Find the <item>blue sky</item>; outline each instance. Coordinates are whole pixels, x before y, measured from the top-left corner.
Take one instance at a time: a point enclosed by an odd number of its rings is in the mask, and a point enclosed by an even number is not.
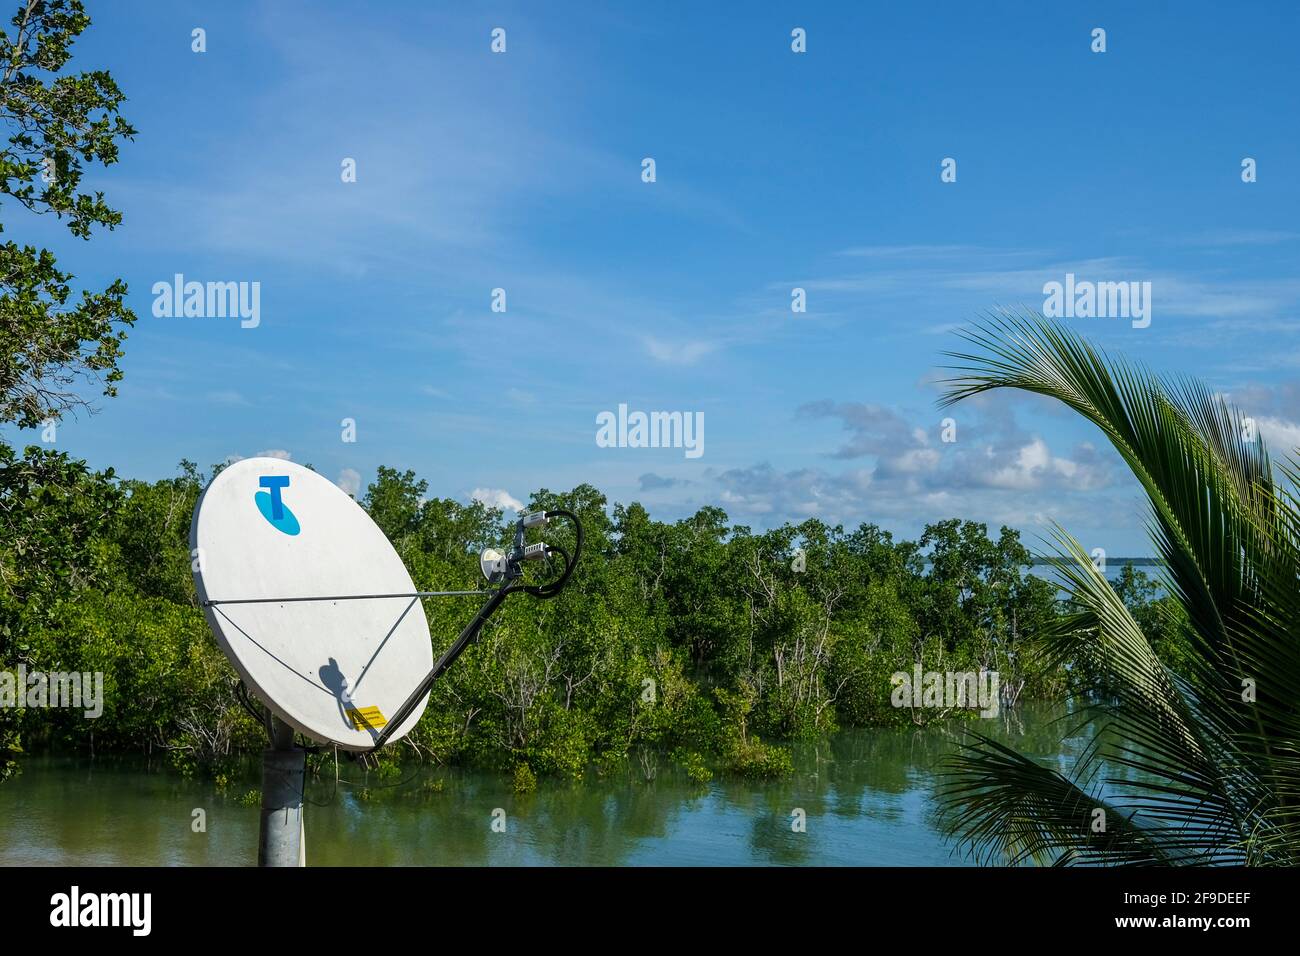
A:
[[[347,4],[96,3],[72,65],[110,68],[129,99],[122,113],[140,130],[117,166],[90,176],[126,221],[87,244],[7,203],[6,237],[49,246],[88,289],[126,278],[139,322],[128,339],[121,396],[58,430],[58,448],[137,478],[168,476],[182,457],[206,464],[274,449],[362,489],[380,464],[415,469],[439,496],[526,500],[532,490],[593,482],[615,501],[641,500],[657,518],[676,519],[707,503],[756,528],[813,517],[916,534],[927,521],[956,516],[1018,526],[1034,544],[1054,520],[1109,554],[1148,553],[1135,485],[1096,433],[1040,400],[999,394],[944,414],[935,408],[943,351],[959,344],[953,332],[996,305],[1041,308],[1047,280],[1151,281],[1152,324],[1140,330],[1115,317],[1068,320],[1096,341],[1164,371],[1192,373],[1245,404],[1273,446],[1300,442],[1300,244],[1295,33],[1300,17],[1290,4],[1095,4],[773,5],[634,4]],[[704,413],[705,454],[689,460],[681,449],[597,447],[596,414],[619,407]],[[178,273],[191,280],[260,282],[261,324],[249,329],[233,318],[155,318],[151,286]],[[939,441],[943,415],[957,419],[957,442]],[[792,28],[807,29],[807,53],[790,51]],[[1257,159],[1258,182],[1241,182],[1242,158]],[[807,290],[807,313],[790,312],[794,286]],[[506,53],[489,51],[492,28],[506,29]],[[1092,28],[1106,29],[1107,52],[1090,52]],[[940,182],[943,158],[957,160],[957,182]],[[491,312],[491,289],[506,289],[507,312]],[[193,28],[206,29],[207,53],[191,52]],[[657,182],[642,182],[643,157],[655,158]],[[356,442],[341,441],[342,419],[356,419]],[[356,159],[357,182],[342,182],[341,162]]]

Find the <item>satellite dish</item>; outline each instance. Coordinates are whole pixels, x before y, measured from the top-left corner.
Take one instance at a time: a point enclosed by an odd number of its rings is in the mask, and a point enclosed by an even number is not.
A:
[[[506,575],[508,557],[492,547],[487,547],[480,554],[480,568],[484,577],[490,584],[498,582]]]
[[[427,702],[427,691],[396,728],[387,727],[433,667],[432,647],[424,610],[410,575],[385,535],[351,497],[314,471],[278,458],[243,459],[221,471],[198,499],[191,527],[196,586],[210,629],[248,688],[281,720],[308,737],[350,750],[370,750],[379,738],[397,740],[417,724]]]

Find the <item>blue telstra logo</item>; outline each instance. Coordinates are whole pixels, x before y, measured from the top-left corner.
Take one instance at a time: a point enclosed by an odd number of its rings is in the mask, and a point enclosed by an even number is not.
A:
[[[264,476],[259,479],[259,486],[268,490],[255,493],[255,501],[262,515],[278,530],[289,535],[297,535],[300,531],[300,525],[295,515],[283,502],[281,496],[281,490],[290,484],[289,476]]]

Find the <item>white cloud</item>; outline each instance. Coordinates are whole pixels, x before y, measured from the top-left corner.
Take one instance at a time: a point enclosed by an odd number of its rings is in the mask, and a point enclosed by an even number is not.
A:
[[[474,489],[471,493],[471,499],[482,503],[490,507],[494,507],[515,512],[520,512],[524,510],[524,504],[512,496],[504,489],[479,488]]]
[[[1085,441],[1056,454],[1046,438],[1022,429],[1010,408],[971,410],[964,418],[959,442],[938,442],[933,431],[917,425],[893,407],[865,403],[820,401],[799,406],[797,420],[838,420],[848,439],[824,456],[833,460],[871,459],[875,464],[836,472],[813,467],[781,472],[764,462],[747,468],[730,468],[716,474],[718,502],[735,517],[769,524],[812,517],[854,525],[864,520],[913,519],[918,513],[930,519],[956,514],[1024,527],[1044,525],[1049,517],[1077,521],[1092,493],[1113,485],[1114,458]]]
[[[260,458],[271,458],[289,461],[292,460],[291,453],[282,449],[271,449],[262,451],[255,452],[251,457]],[[233,453],[225,456],[225,464],[230,465],[246,459],[246,456],[239,454]]]
[[[354,498],[358,497],[361,481],[361,476],[356,470],[349,468],[343,468],[340,472],[335,482],[338,487]]]
[[[1268,448],[1271,456],[1281,457],[1285,455],[1290,457],[1300,445],[1300,423],[1276,417],[1260,417],[1255,419],[1257,428]]]
[[[820,469],[803,468],[781,473],[765,462],[751,467],[726,470],[716,477],[721,488],[720,505],[740,515],[763,517],[778,522],[787,518],[817,517],[830,522],[848,521],[867,512],[867,496],[873,481],[870,469],[858,469],[832,475]]]
[[[1037,437],[1018,448],[1012,461],[987,473],[987,483],[995,487],[1019,490],[1031,490],[1041,486],[1051,477],[1059,477],[1069,481],[1077,477],[1082,477],[1082,470],[1078,464],[1070,460],[1054,456],[1044,440]],[[993,448],[989,447],[990,458],[994,457]]]

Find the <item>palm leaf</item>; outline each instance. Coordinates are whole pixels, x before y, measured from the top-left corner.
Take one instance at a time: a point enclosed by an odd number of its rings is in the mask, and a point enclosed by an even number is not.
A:
[[[1196,654],[1189,671],[1178,677],[1165,669],[1131,615],[1074,540],[1060,532],[1062,582],[1084,613],[1067,617],[1043,639],[1043,652],[1058,661],[1087,658],[1104,674],[1110,699],[1101,729],[1074,773],[1073,785],[1111,767],[1099,788],[1126,791],[1122,804],[1149,834],[1158,833],[1163,850],[1178,862],[1280,862],[1294,860],[1300,847],[1300,723],[1293,688],[1300,685],[1300,546],[1300,523],[1290,489],[1280,487],[1266,449],[1237,411],[1197,382],[1164,380],[1105,354],[1062,327],[1032,313],[999,313],[964,337],[983,351],[951,354],[962,363],[941,404],[947,405],[995,388],[1017,388],[1058,399],[1097,425],[1126,463],[1149,498],[1152,544],[1163,561],[1165,586],[1187,613]],[[1082,859],[1096,847],[1091,844],[1063,848],[1062,861]],[[958,776],[978,771],[970,761],[988,753],[984,749],[953,770]],[[1072,810],[1076,794],[1060,789],[1061,811]],[[1010,772],[1005,762],[985,761],[984,771]],[[1109,854],[1113,862],[1129,862],[1125,848]],[[1001,790],[978,791],[986,803]],[[991,830],[970,831],[987,842]],[[1242,687],[1254,687],[1253,702]]]

